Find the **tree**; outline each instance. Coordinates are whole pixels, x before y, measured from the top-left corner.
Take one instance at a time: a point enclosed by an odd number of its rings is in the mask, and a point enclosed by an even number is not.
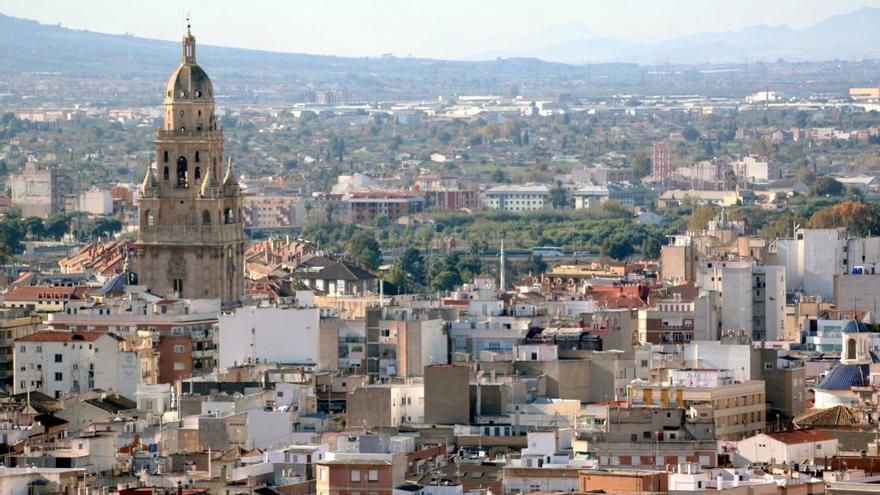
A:
[[[717,214],[716,208],[709,206],[699,206],[694,209],[688,222],[688,230],[691,232],[697,232],[706,228],[711,220],[714,219]]]
[[[447,291],[452,290],[457,286],[461,284],[461,278],[459,273],[454,271],[450,271],[442,271],[433,277],[431,284],[432,288],[437,291]]]
[[[699,131],[692,126],[686,126],[682,132],[682,137],[686,140],[691,142],[695,141],[699,139],[700,135]]]
[[[646,259],[657,259],[660,257],[661,247],[661,242],[655,235],[647,235],[644,239],[641,246],[641,256]]]
[[[796,171],[795,176],[796,180],[801,182],[808,186],[810,186],[815,182],[817,178],[811,167],[806,165],[801,167]]]
[[[529,261],[528,271],[535,275],[539,275],[547,271],[548,266],[546,262],[540,255],[533,255]]]
[[[647,151],[642,150],[636,153],[633,157],[631,165],[635,178],[638,179],[650,175],[652,171],[652,159]]]
[[[629,238],[627,238],[621,235],[615,235],[606,239],[602,244],[600,253],[604,256],[608,256],[617,260],[623,260],[630,256],[635,252]]]
[[[811,228],[833,228],[844,227],[851,235],[863,236],[875,233],[880,229],[880,206],[854,201],[844,201],[828,207],[817,210],[808,220],[807,226]]]
[[[40,217],[29,217],[24,219],[24,226],[26,234],[34,238],[42,238],[45,234],[45,229],[43,221]]]
[[[85,228],[83,233],[86,238],[97,238],[103,236],[108,236],[119,232],[122,228],[122,222],[116,218],[108,217],[97,217]]]
[[[822,177],[815,181],[810,188],[810,194],[813,196],[841,196],[844,192],[844,185],[832,177]]]
[[[417,248],[409,247],[403,252],[398,260],[398,267],[406,273],[415,284],[422,286],[426,286],[426,276],[427,272],[423,255]]]
[[[330,151],[337,161],[342,162],[343,160],[346,149],[345,142],[343,138],[336,136],[332,136],[330,143]]]
[[[381,259],[381,254],[380,245],[373,235],[365,231],[361,231],[351,238],[348,244],[348,252],[353,257],[362,265],[369,270],[375,270],[379,266]]]
[[[70,217],[64,214],[56,214],[48,218],[44,224],[44,234],[55,239],[59,239],[65,235],[69,231]]]

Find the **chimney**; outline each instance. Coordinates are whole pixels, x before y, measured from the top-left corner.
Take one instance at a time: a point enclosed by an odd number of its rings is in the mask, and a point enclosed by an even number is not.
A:
[[[177,483],[177,495],[182,495],[183,493],[182,483],[183,482],[179,481]]]

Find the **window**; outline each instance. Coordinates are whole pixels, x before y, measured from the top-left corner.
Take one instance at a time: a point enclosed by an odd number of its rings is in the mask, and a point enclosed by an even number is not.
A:
[[[63,358],[62,354],[54,354],[54,362],[57,363],[61,363],[63,362]]]
[[[19,349],[19,352],[24,353],[26,352],[26,347],[25,345],[21,345]]]
[[[185,369],[185,363],[183,362],[174,362],[173,368],[177,371],[180,371]]]
[[[42,351],[42,347],[41,345],[37,345],[35,350],[36,350],[37,353],[41,353]],[[66,347],[66,344],[65,345]]]
[[[57,381],[63,381],[63,373],[61,372],[55,372],[54,376],[54,380]]]
[[[351,473],[351,481],[354,482],[360,482],[361,480],[361,472],[358,470],[352,470]]]
[[[188,166],[186,157],[180,156],[177,161],[177,187],[188,187]]]
[[[178,278],[177,278],[173,280],[173,291],[181,295],[183,294],[183,283],[182,279]]]
[[[185,352],[185,346],[181,344],[178,344],[174,345],[173,349],[175,353],[181,353]]]
[[[368,481],[378,481],[379,477],[378,476],[378,471],[376,470],[369,470],[368,473]]]
[[[319,472],[320,480],[322,481],[326,481],[327,479],[327,468],[321,468]]]

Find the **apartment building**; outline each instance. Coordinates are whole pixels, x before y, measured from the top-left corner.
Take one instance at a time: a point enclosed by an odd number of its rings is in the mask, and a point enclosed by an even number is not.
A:
[[[64,311],[50,314],[46,323],[50,329],[77,332],[110,332],[131,341],[148,338],[153,348],[158,354],[158,382],[172,383],[181,378],[208,373],[216,366],[218,358],[216,327],[218,321],[219,307],[216,300],[167,300],[145,293],[132,293],[130,298],[108,301],[102,304],[69,305]]]
[[[497,186],[486,190],[483,194],[483,202],[486,208],[495,210],[512,211],[524,211],[539,210],[548,206],[549,190],[547,186],[543,185],[507,185],[503,186]]]
[[[716,438],[720,440],[737,440],[764,430],[766,409],[765,383],[761,380],[735,381],[729,370],[707,369],[679,369],[670,371],[668,381],[662,383],[639,380],[633,382],[627,388],[627,403],[631,406],[688,407],[710,406],[714,418]]]
[[[14,378],[14,352],[16,340],[36,332],[42,321],[41,317],[23,310],[13,309],[2,309],[0,313],[0,384],[12,387]]]
[[[142,383],[143,372],[138,351],[125,351],[125,340],[111,333],[101,332],[73,332],[48,330],[36,332],[16,340],[16,346],[14,356],[15,368],[13,381],[15,393],[38,391],[56,399],[98,388],[119,393],[125,396],[134,397],[138,384]]]

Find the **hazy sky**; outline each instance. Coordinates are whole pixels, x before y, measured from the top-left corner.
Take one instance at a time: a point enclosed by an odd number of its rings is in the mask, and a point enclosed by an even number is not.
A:
[[[549,39],[545,30],[561,26],[582,25],[596,36],[639,41],[656,41],[694,33],[736,30],[755,24],[787,24],[794,29],[806,27],[831,15],[847,13],[861,6],[880,7],[880,0],[594,0],[175,0],[0,0],[0,13],[73,28],[112,33],[131,33],[138,36],[179,41],[187,11],[193,16],[193,30],[200,42],[208,44],[281,51],[352,56],[373,56],[385,53],[441,58],[463,58],[492,50],[516,50],[524,45]]]

